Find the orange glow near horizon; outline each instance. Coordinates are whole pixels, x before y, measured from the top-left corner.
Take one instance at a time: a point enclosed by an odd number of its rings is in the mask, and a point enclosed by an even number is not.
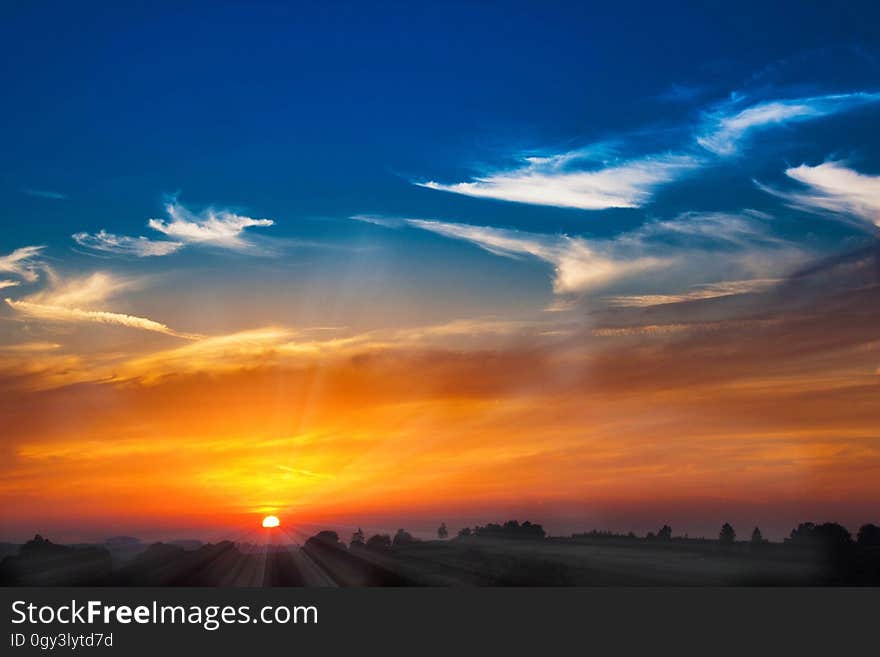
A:
[[[398,334],[394,341],[328,340],[329,346],[290,345],[287,331],[262,331],[228,339],[210,339],[131,360],[127,377],[107,378],[101,358],[94,365],[49,352],[44,370],[20,374],[0,399],[5,422],[0,497],[6,534],[63,531],[110,535],[146,527],[174,535],[194,528],[252,526],[253,518],[295,513],[298,528],[330,522],[357,526],[363,517],[385,517],[390,528],[405,518],[450,519],[453,510],[481,513],[489,521],[513,508],[539,522],[557,515],[590,516],[611,526],[622,508],[657,508],[658,520],[693,517],[696,509],[729,509],[765,509],[785,506],[808,519],[832,502],[859,518],[880,501],[880,448],[876,436],[880,398],[876,369],[859,340],[818,358],[809,346],[827,333],[824,323],[788,322],[713,326],[711,331],[681,331],[678,325],[643,332],[585,331],[550,344],[530,336],[486,347],[412,344]],[[52,359],[59,359],[64,376],[81,375],[83,382],[58,385]],[[34,368],[41,355],[27,352],[27,366]],[[85,380],[90,368],[98,368],[95,381]]]

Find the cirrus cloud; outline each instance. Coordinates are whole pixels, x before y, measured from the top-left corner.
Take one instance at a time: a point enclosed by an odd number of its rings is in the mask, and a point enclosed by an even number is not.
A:
[[[255,245],[243,236],[245,229],[252,227],[268,227],[274,225],[274,221],[270,219],[256,219],[225,210],[208,209],[198,214],[192,212],[177,202],[165,204],[168,220],[153,218],[147,222],[150,228],[186,243],[205,244],[240,251],[254,251]]]
[[[50,285],[45,289],[21,299],[5,298],[6,304],[21,315],[36,320],[57,323],[80,323],[85,322],[114,325],[150,331],[187,339],[194,339],[201,336],[177,331],[160,322],[139,316],[99,309],[95,307],[118,295],[139,285],[139,280],[121,278],[105,272],[96,272],[87,276],[63,279],[50,270],[49,275]]]
[[[92,234],[84,232],[77,233],[71,236],[79,245],[94,250],[117,254],[130,255],[139,257],[162,256],[171,254],[183,247],[183,243],[179,242],[160,240],[151,240],[143,236],[135,237],[116,235],[102,229],[98,233]]]
[[[494,255],[514,259],[530,257],[551,265],[553,292],[560,297],[547,310],[567,309],[585,293],[637,284],[663,290],[603,297],[613,305],[646,305],[743,294],[768,287],[778,277],[803,264],[811,255],[803,247],[773,235],[770,216],[750,209],[737,213],[684,213],[672,219],[650,221],[636,229],[610,238],[596,239],[560,234],[533,233],[508,229],[424,219],[373,217],[358,215],[351,218],[393,229],[408,226],[470,243]],[[650,271],[650,277],[640,276]]]
[[[783,191],[758,183],[762,189],[787,201],[793,206],[801,209],[813,211],[827,211],[840,216],[855,218],[858,223],[880,227],[880,176],[867,175],[850,168],[837,161],[828,161],[819,165],[811,166],[804,164],[786,169],[785,174],[790,178],[804,185],[807,191]]]
[[[661,266],[666,263],[661,258],[647,257],[628,259],[617,258],[601,251],[582,238],[563,235],[550,235],[530,233],[487,227],[417,219],[408,219],[407,224],[448,237],[468,241],[493,254],[505,257],[531,256],[554,266],[553,290],[557,294],[579,293],[634,273]]]
[[[173,239],[171,240],[152,240],[144,236],[136,237],[115,234],[102,229],[96,233],[80,232],[73,234],[72,238],[81,246],[101,252],[142,257],[171,255],[187,245],[202,245],[256,255],[266,255],[272,251],[260,245],[245,236],[246,229],[254,227],[269,227],[274,225],[273,219],[257,219],[238,214],[232,211],[209,208],[201,212],[193,212],[175,200],[165,204],[167,219],[152,218],[147,222],[150,228]]]
[[[696,140],[699,145],[717,155],[728,156],[737,153],[741,143],[750,133],[760,129],[819,118],[867,104],[880,101],[880,93],[854,92],[855,93],[835,94],[791,99],[763,101],[742,109],[738,109],[739,98],[705,114],[703,124],[697,134]]]
[[[476,197],[538,205],[589,210],[639,207],[650,199],[656,187],[676,179],[685,172],[698,166],[700,160],[689,155],[671,154],[645,157],[595,169],[581,169],[576,165],[584,159],[580,152],[571,152],[546,157],[529,157],[524,166],[512,170],[500,171],[465,182],[447,184],[431,181],[415,183],[425,188]]]
[[[37,281],[39,277],[38,270],[42,265],[39,257],[44,249],[44,246],[26,246],[14,250],[9,254],[4,256],[0,256],[0,272],[13,274],[28,282],[33,282]],[[3,281],[8,284],[2,287],[8,287],[19,284],[14,281]]]

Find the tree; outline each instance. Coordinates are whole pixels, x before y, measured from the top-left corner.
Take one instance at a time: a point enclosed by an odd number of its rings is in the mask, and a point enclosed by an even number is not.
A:
[[[484,526],[478,526],[473,529],[472,534],[477,537],[483,538],[504,539],[543,539],[546,533],[541,525],[526,521],[521,524],[515,520],[510,520],[501,525],[494,523],[489,523]]]
[[[837,523],[824,523],[817,525],[811,522],[801,523],[791,533],[789,541],[793,544],[830,549],[846,547],[852,544],[852,536],[846,528]]]
[[[672,536],[672,530],[670,526],[665,523],[662,528],[657,532],[657,539],[666,541],[671,540]]]
[[[366,543],[367,549],[381,550],[390,548],[391,544],[391,537],[387,534],[377,534],[369,538]]]
[[[471,536],[472,535],[472,531],[469,527],[465,527],[460,530],[459,529],[458,536],[460,538],[467,538]]]
[[[762,534],[759,528],[755,527],[752,533],[751,537],[751,541],[750,541],[752,545],[760,545],[765,542],[763,538]]]
[[[329,550],[346,550],[345,545],[339,541],[338,535],[335,531],[325,530],[311,537],[306,541],[305,546],[307,550],[314,550],[320,552],[325,552]]]
[[[352,535],[350,543],[350,547],[363,547],[365,543],[365,538],[363,530],[359,527]]]
[[[448,538],[448,530],[446,526],[445,522],[441,522],[441,524],[437,531],[438,538],[442,540]]]
[[[393,539],[392,544],[394,547],[398,547],[410,544],[416,541],[415,540],[414,537],[408,532],[403,529],[398,529]]]
[[[734,528],[728,523],[724,523],[719,534],[719,543],[722,545],[733,545],[735,541],[736,535]]]
[[[857,543],[861,546],[871,546],[875,547],[880,546],[880,526],[869,523],[862,526],[859,530],[857,536]]]

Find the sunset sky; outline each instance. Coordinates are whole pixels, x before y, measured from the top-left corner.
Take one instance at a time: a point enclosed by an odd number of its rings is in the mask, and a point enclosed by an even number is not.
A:
[[[805,3],[731,3],[671,11],[655,3],[377,3],[122,4],[86,9],[77,3],[9,2],[0,7],[0,198],[0,540],[21,540],[38,532],[57,540],[94,540],[113,535],[213,538],[236,535],[271,512],[302,533],[323,527],[432,532],[442,520],[452,528],[512,518],[540,522],[557,534],[596,528],[644,532],[669,522],[676,534],[713,535],[723,521],[779,539],[800,521],[840,520],[852,530],[880,516],[880,4],[848,3],[831,17]]]

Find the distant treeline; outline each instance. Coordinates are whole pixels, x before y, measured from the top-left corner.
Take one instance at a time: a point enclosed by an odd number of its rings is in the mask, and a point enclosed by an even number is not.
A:
[[[880,526],[871,523],[861,526],[855,538],[842,524],[831,522],[821,523],[803,522],[793,529],[782,543],[797,546],[824,546],[839,545],[880,546]],[[746,542],[752,545],[763,545],[771,542],[764,538],[760,528],[754,527],[747,539],[738,541],[737,533],[730,523],[722,523],[717,538],[691,538],[686,535],[674,537],[672,528],[665,523],[657,532],[648,532],[643,538],[630,531],[624,534],[603,530],[594,530],[570,535],[572,539],[596,539],[717,542],[723,545]],[[533,540],[546,538],[547,534],[541,525],[527,521],[520,523],[514,519],[501,524],[489,523],[484,526],[466,527],[458,530],[457,539],[522,539]],[[417,540],[407,530],[399,529],[393,537],[388,534],[377,534],[366,539],[363,530],[359,529],[350,538],[350,545],[383,548],[405,545]],[[437,537],[442,540],[448,537],[447,525],[443,522],[437,530]],[[321,535],[335,536],[334,542],[340,540],[336,532],[321,532]]]
[[[783,542],[767,542],[756,527],[741,541],[732,525],[724,523],[715,539],[674,536],[669,524],[644,536],[597,530],[551,538],[539,523],[511,521],[461,529],[451,540],[445,523],[437,529],[438,540],[419,540],[406,530],[368,536],[359,528],[346,542],[333,530],[320,531],[301,546],[293,545],[184,541],[146,545],[133,537],[115,537],[100,545],[69,546],[56,544],[40,536],[7,552],[0,564],[0,585],[211,586],[403,586],[722,585],[880,585],[880,526],[866,523],[854,537],[840,523],[800,523]]]
[[[829,522],[817,524],[810,522],[800,524],[790,532],[789,536],[783,539],[783,544],[803,547],[857,545],[867,547],[880,547],[880,526],[870,523],[862,526],[855,537],[843,526],[838,523]],[[771,542],[764,538],[760,529],[756,526],[745,541],[738,541],[735,529],[728,523],[724,523],[721,527],[717,538],[692,538],[687,535],[673,536],[671,526],[663,525],[656,533],[648,532],[643,539],[631,531],[625,534],[602,530],[594,530],[570,535],[575,539],[597,539],[714,542],[731,545],[738,542],[754,545],[763,545]]]

